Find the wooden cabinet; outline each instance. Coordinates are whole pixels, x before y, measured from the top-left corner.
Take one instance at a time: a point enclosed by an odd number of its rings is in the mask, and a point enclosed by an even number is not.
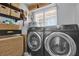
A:
[[[24,51],[27,52],[27,35],[22,35],[24,39]]]
[[[37,9],[37,3],[32,3],[34,4],[30,4],[28,7],[29,10],[33,10]]]
[[[10,15],[10,8],[6,7],[7,6],[0,5],[0,13],[8,15]]]
[[[47,6],[48,5],[50,4],[48,3],[33,3],[29,5],[28,8],[30,11],[33,10],[43,7]]]
[[[24,53],[23,50],[23,45],[24,47],[23,42],[23,36],[14,36],[10,37],[4,36],[5,37],[0,37],[0,56],[20,56]]]
[[[44,7],[48,5],[48,3],[40,3],[38,4],[39,8],[41,7]]]

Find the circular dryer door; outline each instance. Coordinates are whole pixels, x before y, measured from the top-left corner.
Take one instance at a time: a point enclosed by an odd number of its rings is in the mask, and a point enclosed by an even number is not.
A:
[[[58,56],[70,56],[68,55],[72,56],[76,54],[76,45],[73,39],[68,35],[64,33],[60,32],[55,32],[51,34],[47,37],[46,36],[45,43],[44,41],[46,51],[51,55]]]
[[[30,32],[28,36],[28,47],[33,51],[38,51],[41,47],[41,37],[39,36],[40,35],[35,32]]]

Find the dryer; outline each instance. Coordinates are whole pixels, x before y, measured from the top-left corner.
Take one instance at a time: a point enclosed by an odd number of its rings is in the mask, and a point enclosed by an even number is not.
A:
[[[27,51],[30,55],[35,56],[43,56],[44,55],[43,50],[43,34],[44,30],[43,32],[44,28],[42,27],[30,27],[28,30],[28,34],[27,38],[28,36],[27,45]]]
[[[75,24],[71,25],[73,24],[69,25],[62,25],[58,27],[60,28],[56,27],[57,28],[53,27],[47,27],[45,28],[44,41],[44,55],[47,56],[75,56],[73,55],[79,56],[79,36],[78,25]]]

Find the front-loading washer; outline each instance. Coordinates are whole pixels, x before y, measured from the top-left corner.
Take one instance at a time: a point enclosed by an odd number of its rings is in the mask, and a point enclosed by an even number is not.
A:
[[[32,55],[33,56],[43,56],[44,55],[43,50],[43,32],[44,28],[42,27],[31,27],[28,29],[27,42],[27,50],[28,54]]]
[[[69,25],[62,25],[58,27],[54,28],[56,27],[46,27],[45,31],[44,44],[44,50],[45,52],[44,51],[45,56],[74,56],[74,55],[78,56],[79,54],[79,37],[78,33],[79,35],[78,26],[79,25],[73,24]]]

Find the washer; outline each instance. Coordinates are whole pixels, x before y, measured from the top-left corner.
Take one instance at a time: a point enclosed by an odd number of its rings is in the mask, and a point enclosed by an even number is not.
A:
[[[43,50],[43,32],[44,28],[42,27],[31,27],[30,29],[29,27],[28,34],[28,39],[27,44],[28,42],[27,46],[27,50],[30,55],[35,56],[43,56],[44,55]]]
[[[71,25],[73,24],[69,25],[62,25],[58,27],[60,28],[56,27],[46,27],[45,30],[44,45],[44,55],[47,56],[74,56],[74,55],[78,56],[79,54],[79,36],[78,25],[75,24]]]

